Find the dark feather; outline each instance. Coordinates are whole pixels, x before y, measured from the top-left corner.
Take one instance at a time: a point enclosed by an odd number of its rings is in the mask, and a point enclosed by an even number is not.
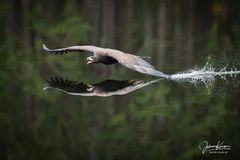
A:
[[[51,77],[50,80],[47,80],[49,87],[57,88],[63,90],[67,92],[72,92],[79,93],[90,92],[88,91],[89,87],[88,85],[82,82],[70,81],[66,79],[64,79],[61,77]]]
[[[115,58],[108,56],[98,56],[98,58],[99,62],[105,64],[106,65],[110,65],[115,63],[119,63],[118,62]]]

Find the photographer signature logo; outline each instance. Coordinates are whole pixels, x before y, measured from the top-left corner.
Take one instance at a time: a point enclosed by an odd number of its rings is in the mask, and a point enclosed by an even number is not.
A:
[[[218,141],[218,142],[216,145],[212,145],[207,142],[209,141],[204,141],[199,144],[199,149],[202,150],[202,154],[207,153],[214,153],[212,154],[217,153],[224,154],[229,153],[227,152],[231,150],[231,146],[227,145],[224,144],[224,142]]]

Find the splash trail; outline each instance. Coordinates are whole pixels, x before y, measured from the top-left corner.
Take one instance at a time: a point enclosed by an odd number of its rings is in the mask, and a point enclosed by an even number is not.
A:
[[[226,80],[227,76],[236,77],[239,73],[240,75],[240,71],[235,68],[229,69],[226,68],[228,67],[224,67],[218,70],[214,68],[208,63],[206,63],[206,65],[204,67],[200,68],[196,67],[193,69],[187,71],[174,74],[170,75],[170,79],[173,80],[178,81],[182,81],[189,82],[194,84],[203,83],[207,85],[208,84],[214,80],[217,77],[221,78]]]

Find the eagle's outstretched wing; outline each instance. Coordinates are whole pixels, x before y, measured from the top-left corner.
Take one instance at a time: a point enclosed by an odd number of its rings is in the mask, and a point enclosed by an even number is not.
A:
[[[42,48],[49,53],[57,55],[60,54],[71,52],[78,51],[76,52],[81,52],[86,51],[95,53],[97,49],[101,48],[99,47],[87,45],[85,46],[72,46],[64,48],[54,49],[49,49],[44,43],[42,47]]]
[[[104,96],[104,97],[116,95],[124,95],[134,91],[140,89],[144,87],[152,84],[155,83],[159,82],[162,79],[155,79],[157,80],[148,81],[148,82],[141,80],[120,80],[122,81],[116,80],[106,80],[100,83],[96,84],[94,84],[94,87],[98,89],[95,89],[96,96]],[[99,92],[100,91],[102,92]]]
[[[90,85],[86,84],[82,82],[78,82],[69,80],[68,79],[64,79],[61,77],[51,77],[50,80],[47,80],[48,83],[49,84],[44,87],[44,90],[51,88],[53,88],[66,93],[68,94],[75,95],[90,96],[94,95],[93,89],[94,87]]]
[[[141,73],[155,76],[165,78],[169,78],[169,75],[163,73],[155,69],[155,67],[151,65],[151,64],[144,60],[139,56],[138,56],[131,54],[124,53],[120,51],[112,49],[106,49],[107,52],[106,52],[108,56],[110,56],[117,60],[120,64],[128,68],[136,71]]]

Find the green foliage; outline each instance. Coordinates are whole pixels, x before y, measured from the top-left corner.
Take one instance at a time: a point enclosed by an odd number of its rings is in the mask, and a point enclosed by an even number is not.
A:
[[[81,16],[72,16],[62,20],[62,21],[51,27],[48,31],[47,35],[48,35],[51,37],[59,38],[60,42],[63,44],[69,43],[70,44],[78,44],[81,42],[86,42],[88,39],[88,34],[87,34],[90,30],[90,29],[89,25],[84,22]]]

